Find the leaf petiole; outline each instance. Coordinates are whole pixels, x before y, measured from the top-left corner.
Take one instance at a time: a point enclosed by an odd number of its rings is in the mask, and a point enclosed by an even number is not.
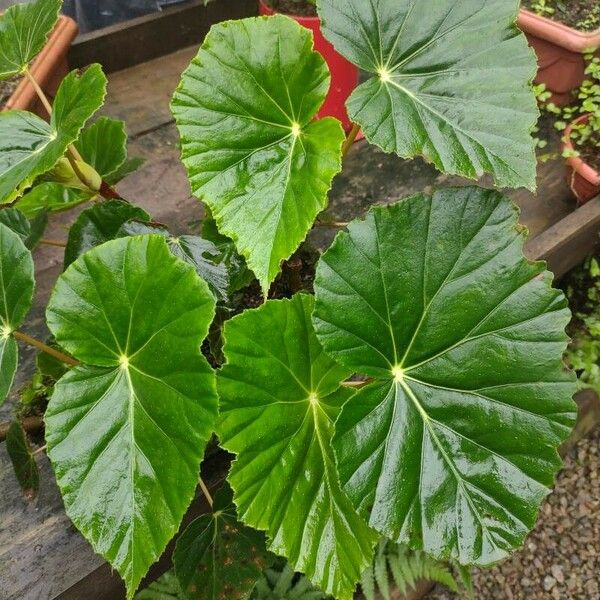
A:
[[[30,454],[33,456],[35,456],[42,453],[47,450],[47,444],[45,444],[37,449]]]
[[[213,499],[212,497],[208,489],[208,488],[200,476],[199,481],[199,485],[207,501],[211,508],[212,510],[214,503]]]
[[[46,239],[43,238],[39,240],[40,245],[41,244],[58,247],[66,247],[66,242],[56,240]]]
[[[120,195],[107,183],[103,179],[99,191],[93,183],[82,171],[77,163],[80,162],[85,162],[81,155],[75,146],[71,143],[68,147],[66,156],[74,172],[83,185],[92,191],[100,193],[103,197],[108,199],[113,198],[122,199]],[[52,114],[52,106],[43,90],[35,78],[31,73],[27,67],[24,71],[24,75],[32,86],[50,118]]]
[[[16,339],[22,342],[46,353],[71,366],[78,366],[80,362],[67,355],[20,331],[13,331],[12,334]]]
[[[52,112],[52,106],[49,101],[42,89],[36,80],[31,73],[27,67],[24,71],[25,76],[34,89],[37,95],[45,109],[48,115],[51,116]]]
[[[362,127],[354,122],[352,129],[348,134],[343,144],[342,149],[342,157],[345,157],[349,151],[356,139]]]

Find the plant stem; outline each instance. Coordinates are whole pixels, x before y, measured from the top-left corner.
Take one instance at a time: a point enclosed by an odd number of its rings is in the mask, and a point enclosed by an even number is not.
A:
[[[350,224],[347,222],[327,222],[317,221],[315,225],[318,227],[327,228],[345,228]]]
[[[56,240],[46,239],[43,238],[39,240],[39,243],[46,245],[60,247],[66,247],[66,242],[64,242]]]
[[[211,508],[212,510],[214,504],[213,499],[206,485],[200,476],[199,480],[199,484],[202,491],[207,501]]]
[[[38,97],[42,103],[49,116],[51,116],[52,112],[52,107],[48,99],[43,91],[35,79],[26,67],[24,74],[27,79],[34,89]]]
[[[124,201],[129,202],[124,198],[111,186],[103,180],[101,186],[99,190],[99,194],[106,199],[115,199]]]
[[[354,388],[359,389],[369,384],[372,380],[373,379],[367,379],[369,380],[353,381],[345,381],[340,384],[344,387]]]
[[[67,355],[20,331],[15,331],[11,333],[18,340],[26,344],[36,348],[46,353],[71,366],[78,366],[80,362]]]
[[[359,124],[354,124],[346,139],[342,147],[342,156],[345,157],[349,151],[353,144],[361,128]]]
[[[76,161],[84,162],[83,158],[75,146],[72,143],[67,150],[67,158],[79,180],[90,190],[94,191],[93,184],[82,172]],[[50,118],[52,114],[52,106],[50,102],[41,87],[28,69],[25,69],[24,74],[34,89],[38,97],[42,103]],[[106,182],[102,181],[101,189],[97,191],[105,198],[110,199],[122,199],[120,195]]]
[[[36,455],[41,453],[47,450],[47,444],[44,445],[32,452],[32,456],[36,456]]]

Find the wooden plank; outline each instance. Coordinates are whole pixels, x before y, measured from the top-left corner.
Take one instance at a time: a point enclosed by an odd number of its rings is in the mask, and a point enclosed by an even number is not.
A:
[[[550,269],[558,277],[563,275],[583,261],[600,243],[600,196],[582,206],[530,240],[525,246],[526,254],[531,258],[547,260]]]
[[[179,82],[182,73],[198,50],[193,46],[163,57],[119,72],[109,77],[107,101],[101,113],[125,121],[129,135],[134,138],[174,121],[169,106],[172,95]]]
[[[81,578],[83,572],[100,568],[104,562],[100,556],[96,555],[70,522],[64,511],[61,499],[49,461],[45,455],[39,455],[36,459],[40,468],[41,484],[39,497],[32,503],[26,502],[14,477],[4,443],[0,448],[0,478],[2,489],[0,496],[0,513],[2,517],[0,528],[0,596],[5,600],[49,600],[56,597],[65,589],[77,583]]]
[[[73,45],[69,54],[69,63],[75,67],[82,67],[97,62],[103,65],[105,72],[109,73],[130,67],[191,45],[200,43],[213,24],[224,20],[235,19],[256,15],[258,11],[258,4],[256,0],[215,0],[204,6],[204,0],[193,0],[188,3],[134,19],[92,32],[80,35]]]

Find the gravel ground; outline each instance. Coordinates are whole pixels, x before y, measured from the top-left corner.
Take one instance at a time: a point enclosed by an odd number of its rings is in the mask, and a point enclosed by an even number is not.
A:
[[[476,600],[568,600],[572,599],[600,600],[600,429],[596,429],[589,437],[579,442],[566,457],[564,470],[559,474],[555,491],[550,495],[542,508],[537,527],[527,539],[523,549],[501,565],[491,570],[473,572],[473,578]],[[456,600],[456,596],[448,591],[437,588],[426,596],[427,600]]]

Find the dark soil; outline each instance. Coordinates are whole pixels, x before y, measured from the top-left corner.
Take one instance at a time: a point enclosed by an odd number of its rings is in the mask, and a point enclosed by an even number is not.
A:
[[[6,103],[19,84],[21,77],[17,77],[4,81],[0,81],[0,109]]]
[[[295,16],[306,16],[308,17],[317,16],[316,7],[304,0],[266,0],[266,3],[272,8],[278,12]]]
[[[316,266],[320,256],[319,252],[309,244],[305,242],[288,261],[284,261],[281,273],[272,284],[269,294],[269,299],[277,299],[290,298],[296,293],[302,291],[313,293],[313,285],[315,276]],[[235,314],[243,310],[256,308],[262,305],[264,301],[258,281],[255,281],[243,290],[237,300],[234,299],[232,308]]]
[[[577,148],[580,153],[583,160],[598,172],[600,172],[600,140],[592,140],[586,144]]]
[[[291,298],[295,293],[302,292],[313,293],[316,267],[321,254],[306,241],[301,246],[291,258],[283,263],[281,272],[271,286],[268,297],[270,299],[278,299]],[[245,310],[259,308],[265,301],[258,281],[254,280],[245,288],[235,293],[226,304],[218,304],[216,317],[211,327],[209,334],[202,347],[202,352],[214,368],[219,368],[224,360],[222,335],[224,322]]]
[[[541,14],[546,17],[582,31],[587,32],[594,31],[600,29],[600,5],[598,0],[551,0],[546,4],[555,10],[554,14]],[[533,12],[537,12],[535,6],[538,0],[523,0],[524,6]]]

